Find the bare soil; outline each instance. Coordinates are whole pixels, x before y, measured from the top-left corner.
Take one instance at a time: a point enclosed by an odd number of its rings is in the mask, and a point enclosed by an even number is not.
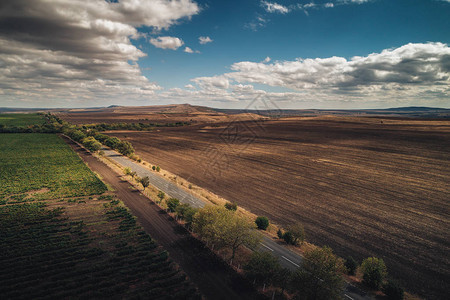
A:
[[[267,119],[265,117],[251,113],[242,113],[231,115],[205,107],[186,105],[165,105],[163,106],[125,107],[116,107],[93,109],[71,109],[55,112],[54,113],[66,121],[75,124],[122,123],[151,123],[164,124],[180,122],[202,123],[228,122],[238,117],[241,120]]]
[[[176,128],[165,128],[152,132],[116,132],[110,134],[131,142],[142,158],[215,193],[259,215],[265,215],[276,224],[285,225],[299,220],[305,225],[309,241],[319,245],[329,245],[341,256],[351,255],[360,260],[369,256],[381,257],[386,261],[390,274],[397,278],[410,290],[428,298],[445,298],[450,288],[450,242],[448,232],[450,220],[450,121],[321,116],[309,118],[289,118],[266,121],[241,121],[218,123],[213,126],[201,125]]]

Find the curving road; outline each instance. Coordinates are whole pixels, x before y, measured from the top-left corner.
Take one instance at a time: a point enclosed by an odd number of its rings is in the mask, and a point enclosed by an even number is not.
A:
[[[183,203],[187,203],[196,208],[201,208],[205,206],[205,202],[195,196],[184,189],[171,182],[167,179],[144,167],[138,163],[124,156],[109,148],[104,147],[101,149],[105,152],[105,156],[111,159],[123,167],[127,167],[136,172],[138,176],[143,177],[148,176],[150,180],[150,184],[167,194],[168,196],[179,199]],[[288,249],[277,241],[263,234],[262,235],[262,241],[258,250],[269,252],[279,259],[281,265],[284,267],[294,271],[300,266],[302,259],[300,255]],[[350,284],[347,284],[344,296],[347,300],[362,300],[373,299],[363,291]]]

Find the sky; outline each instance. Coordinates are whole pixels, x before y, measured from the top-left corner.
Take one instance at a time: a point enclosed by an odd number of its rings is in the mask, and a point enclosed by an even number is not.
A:
[[[184,103],[221,108],[246,108],[257,99],[264,99],[278,108],[316,108],[329,109],[380,108],[411,106],[450,107],[450,0],[263,0],[70,0],[1,0],[0,5],[0,107],[91,107],[115,105],[158,105]]]

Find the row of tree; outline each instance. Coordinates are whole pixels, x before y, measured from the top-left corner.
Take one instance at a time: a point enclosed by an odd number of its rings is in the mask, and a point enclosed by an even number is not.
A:
[[[162,124],[158,123],[125,123],[109,123],[91,124],[83,125],[82,127],[87,130],[90,129],[98,131],[117,130],[131,130],[140,131],[151,130],[157,127],[177,127],[181,126],[190,125],[190,122],[182,122],[166,123]]]
[[[115,150],[124,155],[129,156],[134,153],[134,149],[130,143],[126,141],[121,140],[116,137],[112,137],[92,131],[84,131],[74,128],[64,129],[63,133],[67,135],[74,140],[82,144],[89,150],[93,152],[100,150],[102,145],[103,144]]]
[[[286,291],[296,299],[338,299],[342,297],[345,284],[343,274],[355,275],[358,267],[363,275],[363,283],[368,287],[375,290],[382,289],[388,298],[398,300],[403,298],[404,291],[395,281],[387,280],[387,269],[383,260],[375,257],[370,257],[366,259],[359,265],[351,256],[345,261],[334,254],[331,248],[325,246],[305,252],[300,267],[293,272],[280,266],[279,259],[267,252],[254,252],[250,260],[244,267],[245,274],[250,280],[265,287],[272,286],[282,294]],[[165,193],[161,191],[158,194],[159,204],[164,200],[167,208],[170,212],[176,213],[177,217],[185,221],[187,227],[193,230],[208,245],[215,250],[228,249],[232,252],[229,259],[233,260],[239,248],[245,246],[251,249],[256,249],[261,239],[260,234],[254,229],[266,230],[270,224],[268,218],[263,216],[257,217],[254,223],[236,213],[237,207],[236,203],[226,203],[224,207],[210,206],[200,209],[193,208],[188,204],[183,204],[176,198],[165,199]],[[305,232],[301,223],[288,225],[285,231],[279,230],[277,235],[288,244],[297,245],[302,244],[305,239]],[[148,177],[138,180],[145,189],[149,184]]]

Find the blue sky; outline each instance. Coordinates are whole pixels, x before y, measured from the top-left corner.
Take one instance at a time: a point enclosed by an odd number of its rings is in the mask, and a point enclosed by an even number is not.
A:
[[[294,60],[299,57],[308,58],[339,56],[350,58],[357,55],[361,56],[410,43],[441,42],[450,44],[450,3],[428,0],[376,0],[361,4],[338,5],[339,1],[334,8],[313,8],[308,10],[308,16],[301,9],[285,14],[267,12],[258,0],[229,0],[227,1],[198,1],[203,10],[189,21],[181,21],[181,24],[160,33],[181,38],[190,48],[200,50],[201,54],[193,55],[179,51],[169,51],[155,48],[143,39],[136,42],[149,56],[140,60],[141,67],[153,69],[143,72],[147,77],[152,78],[165,87],[178,87],[189,83],[190,78],[215,75],[227,72],[232,64],[239,61],[262,61],[268,56],[275,60]],[[264,25],[253,30],[247,25],[256,22],[256,17],[262,17],[268,22]],[[204,46],[198,43],[198,36],[209,36],[215,41]],[[277,2],[284,5],[307,4],[312,1],[281,1]],[[330,3],[330,1],[314,1],[318,4]],[[151,29],[145,28],[142,32],[151,33]]]
[[[0,64],[4,71],[0,76],[0,106],[53,107],[78,107],[112,105],[146,105],[176,103],[187,103],[227,108],[243,108],[256,97],[264,97],[284,108],[372,108],[416,105],[450,107],[450,0],[345,0],[309,1],[291,0],[263,1],[259,0],[197,1],[193,0],[115,1],[93,0],[87,3],[68,1],[17,0],[14,4],[2,4],[0,11]],[[207,43],[200,43],[199,37],[209,38]]]

